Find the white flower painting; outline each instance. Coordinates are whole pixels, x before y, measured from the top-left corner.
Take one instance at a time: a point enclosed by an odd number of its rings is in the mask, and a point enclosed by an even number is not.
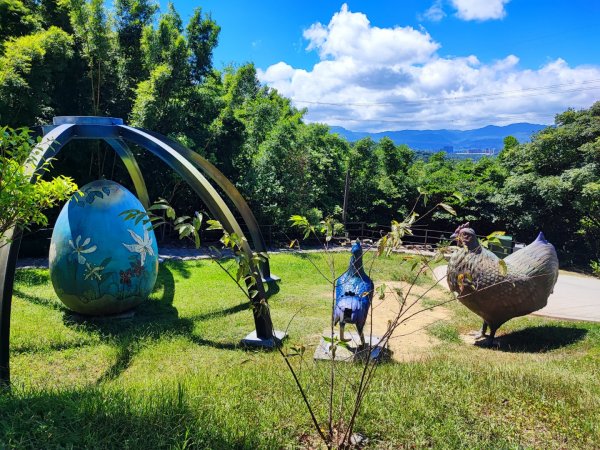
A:
[[[131,253],[140,253],[141,264],[143,267],[146,255],[155,256],[152,248],[152,240],[150,237],[147,229],[144,229],[144,236],[143,238],[135,233],[132,229],[128,229],[128,231],[136,243],[134,244],[123,244]]]
[[[73,250],[72,254],[73,253],[77,255],[78,263],[82,265],[86,263],[86,257],[83,255],[92,253],[96,251],[97,247],[95,244],[90,247],[86,248],[85,247],[90,244],[91,240],[89,237],[87,238],[80,244],[82,237],[81,235],[78,235],[76,239],[74,244],[72,240],[69,240],[69,244]]]

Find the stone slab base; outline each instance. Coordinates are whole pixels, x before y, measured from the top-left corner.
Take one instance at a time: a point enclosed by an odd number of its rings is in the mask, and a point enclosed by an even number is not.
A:
[[[361,345],[360,337],[358,333],[345,331],[345,338],[350,340],[346,342],[347,346],[338,345],[335,354],[334,359],[331,351],[330,334],[330,330],[326,330],[323,335],[314,355],[314,360],[330,360],[350,362],[364,361],[369,352],[369,346],[371,349],[369,357],[373,360],[378,360],[383,359],[386,353],[385,346],[381,345],[381,336],[365,336],[366,344],[364,348]],[[335,336],[339,339],[339,334],[336,330]]]

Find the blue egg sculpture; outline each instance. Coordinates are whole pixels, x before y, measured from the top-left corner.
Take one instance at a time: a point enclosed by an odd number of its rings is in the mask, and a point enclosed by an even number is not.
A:
[[[121,313],[135,307],[145,300],[153,289],[158,274],[158,252],[155,235],[143,221],[128,220],[120,213],[132,209],[144,211],[144,207],[134,195],[118,183],[108,180],[99,180],[85,185],[65,204],[56,222],[51,239],[49,259],[50,276],[56,294],[65,305],[74,312],[89,315],[107,315]]]

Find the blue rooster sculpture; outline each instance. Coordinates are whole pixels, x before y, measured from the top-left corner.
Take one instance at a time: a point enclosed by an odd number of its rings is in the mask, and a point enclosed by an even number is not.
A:
[[[335,286],[335,306],[333,316],[334,326],[340,323],[340,341],[350,340],[344,338],[344,328],[347,323],[355,324],[363,346],[365,342],[363,331],[367,318],[374,291],[374,285],[372,281],[364,271],[362,256],[363,255],[361,243],[358,239],[353,245],[351,249],[352,256],[351,257],[348,270],[341,275],[338,279]]]

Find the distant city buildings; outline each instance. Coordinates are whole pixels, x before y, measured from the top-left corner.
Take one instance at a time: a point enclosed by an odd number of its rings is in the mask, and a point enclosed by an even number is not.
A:
[[[454,149],[454,147],[450,145],[442,147],[440,151],[443,151],[449,154],[456,155],[474,155],[489,156],[493,156],[498,154],[500,150],[492,148],[487,148],[483,149],[477,148],[460,148]]]

